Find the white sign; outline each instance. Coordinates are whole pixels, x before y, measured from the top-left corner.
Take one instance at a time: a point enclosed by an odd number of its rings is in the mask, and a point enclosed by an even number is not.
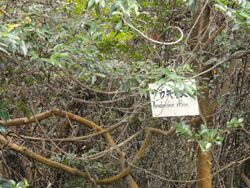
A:
[[[153,117],[161,117],[182,116],[188,116],[199,115],[199,108],[197,96],[193,98],[187,95],[184,90],[184,86],[183,84],[182,88],[178,88],[180,94],[176,95],[173,89],[174,88],[174,83],[172,82],[167,82],[166,84],[162,85],[154,83],[155,84],[149,84],[149,89],[151,90],[150,95],[152,113]],[[184,81],[185,85],[190,86],[193,88],[196,88],[195,83],[195,81]]]

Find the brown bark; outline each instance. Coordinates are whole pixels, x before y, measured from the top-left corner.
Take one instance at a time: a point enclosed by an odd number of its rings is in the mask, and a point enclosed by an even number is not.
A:
[[[13,143],[5,138],[5,137],[0,135],[0,143],[1,143],[11,149],[15,151],[31,158],[41,163],[51,167],[63,170],[68,173],[73,175],[80,176],[86,178],[87,176],[87,174],[82,172],[77,169],[73,168],[70,167],[62,164],[55,161],[50,160],[40,155],[29,150],[25,147],[18,146],[17,144]]]
[[[190,34],[190,38],[188,41],[190,48],[193,52],[199,53],[198,50],[206,48],[209,44],[209,34],[210,12],[210,7],[205,1],[201,0],[196,0],[196,6],[195,11],[193,15],[193,25],[192,30]],[[198,83],[198,86],[203,88],[201,92],[203,97],[199,97],[200,118],[194,118],[190,123],[198,129],[200,129],[202,122],[206,126],[210,124],[209,121],[210,121],[209,117],[216,107],[210,104],[209,95],[209,88],[206,86],[209,84],[209,80],[212,76],[211,71],[210,71],[205,74],[203,74]],[[202,152],[200,147],[197,154],[197,177],[199,181],[197,183],[197,188],[212,188],[211,165],[211,160],[210,156],[208,152]],[[202,72],[205,70],[209,69],[211,65],[206,65],[202,62],[198,62],[194,57],[191,62],[198,73]],[[215,40],[213,38],[211,41]]]
[[[4,171],[4,167],[2,161],[0,161],[0,176],[3,177]]]
[[[200,150],[199,150],[197,158],[197,177],[199,181],[197,183],[197,187],[200,188],[212,188],[212,184],[211,167],[211,158],[208,152],[203,152]]]
[[[136,183],[132,177],[133,176],[128,176],[127,178],[127,182],[129,182],[129,188],[139,188],[138,184]]]

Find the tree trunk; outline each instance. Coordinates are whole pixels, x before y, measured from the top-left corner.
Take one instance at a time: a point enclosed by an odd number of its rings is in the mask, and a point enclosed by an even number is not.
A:
[[[203,49],[207,41],[209,41],[209,35],[210,11],[210,7],[206,1],[200,0],[196,0],[196,5],[195,9],[193,13],[192,22],[193,24],[191,32],[190,30],[190,35],[187,41],[193,53],[198,55],[200,49]],[[212,188],[211,165],[211,160],[209,152],[202,152],[199,147],[197,155],[197,176],[198,180],[197,187],[200,188]],[[210,124],[209,119],[207,119],[211,113],[209,109],[210,105],[209,94],[209,88],[203,86],[207,86],[211,77],[211,72],[207,73],[202,75],[202,76],[197,84],[203,88],[201,92],[203,96],[199,97],[200,115],[203,121],[200,121],[198,125],[198,129],[200,128],[202,122],[206,126]],[[198,62],[194,57],[191,61],[191,63],[198,73],[208,69],[210,65],[205,65],[204,62]],[[205,56],[204,60],[205,62],[207,58]]]
[[[197,176],[198,180],[200,179],[197,184],[197,187],[200,188],[212,188],[211,168],[211,158],[209,153],[207,152],[202,152],[199,148],[199,151],[197,157]]]

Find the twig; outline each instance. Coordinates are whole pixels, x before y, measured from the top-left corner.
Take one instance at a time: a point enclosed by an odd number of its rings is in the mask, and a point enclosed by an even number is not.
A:
[[[206,1],[203,7],[202,8],[202,9],[196,19],[194,23],[187,36],[185,43],[187,43],[188,40],[192,32],[199,21],[200,18],[203,13],[203,12],[205,9],[209,1],[210,0],[206,0]]]
[[[127,91],[117,91],[119,90],[115,91],[104,91],[97,89],[92,88],[84,84],[77,79],[72,75],[67,72],[66,70],[62,69],[61,69],[66,75],[67,73],[67,77],[68,76],[75,82],[80,86],[84,88],[85,89],[89,90],[90,91],[94,91],[92,92],[98,93],[110,95],[118,94],[127,93]]]
[[[118,102],[123,100],[129,97],[134,97],[136,96],[134,93],[133,95],[129,95],[124,97],[122,97],[115,99],[103,101],[93,101],[85,100],[73,97],[70,96],[70,98],[74,100],[75,101],[76,101],[88,104],[108,104]]]
[[[207,40],[204,44],[204,46],[202,46],[203,51],[204,50],[207,49],[207,48],[211,42],[212,43],[215,39],[215,37],[216,39],[218,35],[225,29],[226,25],[224,24],[217,30],[216,30],[208,40],[208,42]]]
[[[144,140],[143,143],[138,151],[135,156],[132,162],[130,162],[134,165],[141,159],[145,152],[147,148],[150,143],[151,134],[150,131],[146,131],[146,135]],[[96,180],[97,183],[100,184],[107,184],[118,181],[122,178],[126,176],[130,173],[131,169],[131,165],[128,166],[128,167],[118,174],[112,177],[103,179]]]
[[[140,134],[141,134],[142,130],[140,130],[119,144],[114,145],[116,146],[111,147],[108,149],[92,155],[87,156],[83,158],[79,158],[79,159],[84,160],[90,160],[88,159],[94,160],[101,157],[106,154],[112,151],[117,149],[126,144],[136,137]]]
[[[77,137],[63,138],[50,138],[52,139],[42,138],[32,137],[28,136],[20,135],[21,138],[23,138],[35,141],[47,141],[51,140],[57,142],[76,142],[83,141],[87,139],[92,138],[97,136],[102,135],[106,133],[109,133],[121,126],[124,121],[125,123],[125,120],[122,121],[117,123],[113,125],[107,129],[97,132],[87,135]]]
[[[194,183],[202,180],[207,178],[207,177],[205,178],[193,180],[178,180],[166,178],[155,174],[146,169],[142,168],[139,167],[130,162],[128,162],[129,164],[130,165],[135,168],[139,169],[148,174],[152,175],[152,176],[165,181],[177,183]],[[250,156],[248,157],[238,161],[234,161],[230,163],[222,168],[214,172],[211,176],[211,177],[214,176],[220,172],[224,171],[225,170],[233,165],[237,163],[241,163],[240,164],[250,159]]]
[[[193,79],[194,79],[200,76],[209,72],[219,66],[225,63],[226,62],[227,62],[233,59],[239,58],[249,53],[250,53],[250,50],[245,50],[247,51],[240,51],[235,53],[228,58],[216,64],[210,68],[190,78]]]
[[[6,11],[1,8],[0,7],[0,12],[1,12],[5,15],[10,19],[12,19],[12,18]]]

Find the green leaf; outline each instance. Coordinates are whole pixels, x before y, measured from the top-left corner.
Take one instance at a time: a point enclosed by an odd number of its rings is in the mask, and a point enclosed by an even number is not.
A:
[[[105,0],[101,0],[99,3],[100,7],[104,8],[105,6]]]
[[[0,125],[0,133],[4,134],[5,132],[6,134],[6,128]]]
[[[92,86],[96,81],[97,79],[96,75],[93,75],[91,81]]]
[[[243,118],[239,118],[238,121],[239,123],[243,123],[244,119]]]
[[[116,31],[120,31],[122,27],[123,23],[122,24],[122,20],[121,20],[116,24],[115,29]]]
[[[179,123],[175,123],[176,131],[176,132],[178,135],[182,135],[190,137],[194,136],[193,135],[193,134],[189,126],[184,123],[185,122],[181,122]]]
[[[99,4],[96,4],[95,9],[95,11],[98,17],[99,16],[101,15],[101,12]]]
[[[206,143],[205,148],[207,151],[211,148],[212,144],[210,143]]]
[[[8,51],[5,49],[6,48],[9,46],[3,43],[0,43],[0,47],[0,51],[4,52],[8,54]],[[2,48],[1,46],[6,47],[4,48]]]
[[[231,120],[227,122],[227,127],[229,128],[233,128],[244,127],[243,121],[245,120],[242,118],[236,119],[238,118],[233,117],[235,118],[232,118]]]
[[[28,55],[27,54],[28,49],[27,48],[24,41],[22,41],[21,44],[21,48],[23,52],[24,56]]]
[[[9,119],[9,114],[7,110],[8,109],[0,109],[0,119],[7,120]]]
[[[184,0],[184,1],[187,5],[188,6],[193,6],[195,4],[195,0]]]
[[[12,187],[16,185],[16,182],[13,180],[9,180],[8,182],[11,186]]]
[[[0,51],[1,51],[8,54],[8,51],[3,48],[0,47]]]
[[[89,9],[93,8],[94,4],[95,4],[95,0],[89,0],[88,3],[87,9],[88,8]]]
[[[203,152],[207,151],[206,150],[206,143],[204,142],[198,141],[200,147]]]
[[[209,133],[209,130],[207,128],[203,128],[200,132],[200,135],[204,135]]]
[[[105,74],[99,73],[95,73],[96,76],[101,78],[105,78],[107,76]]]

